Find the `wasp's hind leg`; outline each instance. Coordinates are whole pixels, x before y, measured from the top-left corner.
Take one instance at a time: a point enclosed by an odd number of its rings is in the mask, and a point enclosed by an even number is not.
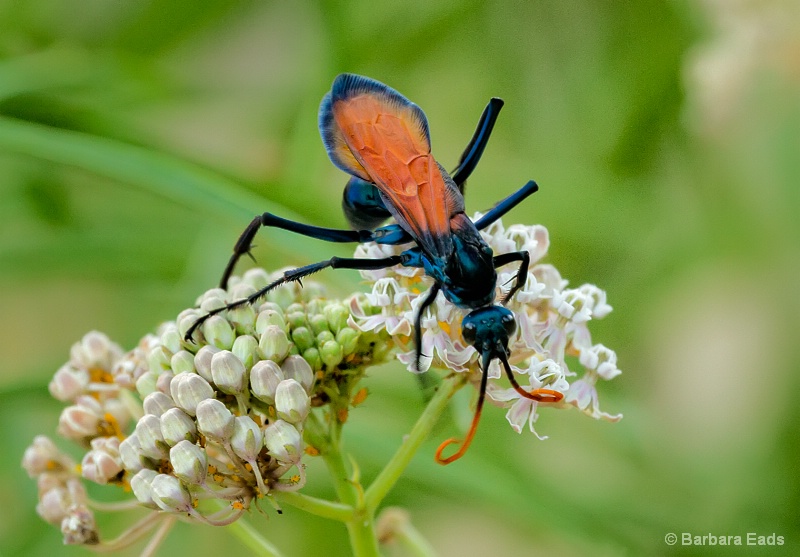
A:
[[[381,269],[407,263],[409,259],[409,255],[402,254],[379,259],[364,259],[332,257],[328,260],[284,272],[284,276],[245,298],[216,309],[197,319],[187,331],[185,337],[186,341],[192,341],[192,337],[195,331],[211,316],[249,304],[253,304],[274,288],[293,281],[299,281],[308,276],[326,268],[343,269],[372,270]]]
[[[390,225],[373,231],[367,230],[344,230],[318,227],[300,223],[279,217],[271,213],[267,212],[254,218],[240,236],[234,247],[233,253],[223,273],[220,283],[221,288],[225,288],[238,260],[245,254],[252,258],[251,251],[253,238],[261,227],[270,227],[279,228],[305,236],[325,241],[337,243],[362,243],[372,241],[389,244],[397,244],[409,242],[410,238],[398,225]]]
[[[515,283],[509,291],[503,298],[501,302],[504,306],[511,298],[525,283],[527,277],[530,260],[530,254],[526,249],[518,252],[511,252],[493,257],[494,267],[497,268],[515,261],[520,261],[521,263],[515,278]]]

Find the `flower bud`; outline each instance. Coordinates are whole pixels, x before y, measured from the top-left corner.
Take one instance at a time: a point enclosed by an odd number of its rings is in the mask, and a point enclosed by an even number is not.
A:
[[[175,404],[172,398],[162,392],[157,391],[148,395],[144,398],[143,405],[144,413],[153,415],[159,417],[168,410],[175,407]]]
[[[217,388],[224,393],[235,395],[240,394],[245,391],[247,378],[245,367],[241,360],[227,349],[213,355],[211,365],[212,378]]]
[[[248,270],[242,275],[242,282],[246,283],[252,286],[254,289],[259,290],[267,286],[271,281],[267,272],[261,268],[256,267]]]
[[[96,331],[91,331],[86,333],[79,343],[75,343],[71,348],[70,353],[70,358],[71,362],[75,367],[79,367],[87,369],[93,369],[110,370],[116,361],[121,357],[123,352],[119,346],[111,341],[108,336],[103,333]]]
[[[228,311],[228,319],[235,329],[240,334],[249,334],[253,333],[255,329],[256,315],[255,310],[249,302]],[[244,287],[248,285],[240,285]],[[238,295],[236,298],[240,298]],[[240,297],[244,298],[245,296]]]
[[[315,341],[317,346],[322,346],[326,342],[336,339],[334,335],[330,330],[326,330],[317,334]]]
[[[36,507],[36,511],[39,516],[50,524],[60,525],[67,513],[69,507],[72,503],[67,489],[63,487],[55,487],[44,492],[40,497],[39,502]]]
[[[330,332],[329,325],[325,315],[320,314],[316,314],[311,317],[310,322],[311,329],[314,335],[318,335],[324,331]]]
[[[335,303],[329,303],[324,309],[324,314],[329,324],[330,329],[335,332],[337,332],[347,327],[347,324],[350,313],[346,307],[342,304],[333,302]]]
[[[224,308],[227,304],[224,298],[223,292],[218,295],[214,294],[209,291],[204,295],[202,300],[200,306],[201,311],[206,312],[210,312],[222,308]]]
[[[150,484],[152,499],[162,510],[175,513],[187,513],[193,508],[192,504],[192,500],[188,490],[176,477],[165,474],[157,474]]]
[[[65,408],[61,413],[57,430],[60,435],[72,440],[79,441],[97,436],[99,432],[100,423],[103,418],[103,408],[97,400],[86,395],[78,397],[75,405]]]
[[[66,545],[84,545],[91,546],[99,543],[99,535],[93,513],[83,504],[74,504],[69,507],[66,515],[61,523],[61,530],[63,537],[63,543]]]
[[[194,362],[195,356],[185,350],[180,350],[173,355],[170,361],[170,365],[173,372],[175,374],[186,372],[194,373],[196,371]]]
[[[170,446],[174,446],[181,441],[187,440],[193,443],[197,440],[197,432],[194,420],[182,410],[178,408],[173,408],[165,412],[160,418],[161,430],[163,438],[166,444]]]
[[[187,373],[180,373],[174,377],[170,385],[170,389],[171,395],[177,406],[185,411],[190,415],[194,416],[197,405],[203,400],[214,398],[214,390],[208,382],[199,375]]]
[[[332,369],[339,365],[342,361],[344,356],[343,349],[335,340],[331,340],[324,343],[319,351],[321,359],[328,369]]]
[[[200,402],[197,406],[197,424],[198,430],[210,439],[224,443],[229,441],[233,433],[234,425],[234,417],[230,410],[220,401],[215,399],[207,399]]]
[[[139,502],[146,507],[155,509],[158,508],[153,499],[152,490],[152,482],[159,474],[153,470],[143,469],[137,472],[130,480],[131,489]]]
[[[143,469],[147,463],[143,459],[141,444],[137,435],[134,433],[121,442],[118,449],[123,466],[129,473],[135,473]]]
[[[312,370],[317,371],[322,369],[322,362],[318,348],[313,347],[308,349],[303,352],[302,356],[307,362],[311,366]]]
[[[278,460],[285,463],[298,463],[302,455],[302,439],[298,430],[291,424],[282,420],[278,420],[268,426],[264,431],[264,439],[265,445],[272,456]]]
[[[211,360],[214,354],[215,354],[221,350],[215,346],[205,345],[196,353],[194,360],[194,365],[199,375],[209,382],[213,381],[211,370]]]
[[[191,309],[180,313],[177,320],[179,334],[182,339],[186,338],[186,335],[188,331],[202,315],[202,313],[193,308]],[[200,335],[196,329],[192,334],[196,341]]]
[[[289,379],[293,379],[302,385],[306,392],[310,393],[314,383],[315,377],[314,372],[308,362],[303,357],[294,355],[286,358],[281,365],[281,369],[283,373],[284,378]]]
[[[356,350],[360,334],[359,332],[349,327],[344,327],[336,335],[336,341],[342,348],[344,354],[346,355],[353,354]]]
[[[166,325],[160,335],[160,343],[170,353],[174,354],[180,351],[182,347],[181,342],[182,338],[179,333],[176,325],[172,323]]]
[[[49,385],[49,391],[53,397],[63,402],[72,401],[78,396],[84,393],[90,382],[90,377],[87,369],[74,368],[68,364],[61,367],[55,374]]]
[[[297,345],[299,350],[303,351],[315,345],[315,341],[314,336],[308,328],[304,327],[299,327],[292,330],[292,341]]]
[[[157,374],[158,374],[170,368],[170,361],[173,354],[165,347],[161,345],[158,345],[150,350],[147,356],[147,363],[149,370]]]
[[[159,374],[156,380],[156,391],[167,394],[170,393],[170,385],[173,378],[175,374],[170,370],[166,370]]]
[[[208,462],[206,452],[200,447],[184,439],[174,446],[170,451],[170,463],[172,464],[174,475],[182,481],[190,485],[199,485],[205,482],[208,468]]]
[[[286,331],[286,324],[282,312],[270,309],[262,309],[258,314],[255,326],[255,331],[258,336],[262,335],[268,326],[273,325],[278,327],[282,330]]]
[[[235,454],[246,461],[252,461],[256,459],[263,446],[263,435],[261,430],[257,424],[248,416],[240,416],[235,418],[234,431],[231,441],[231,445]]]
[[[136,389],[140,396],[145,397],[151,393],[156,391],[156,387],[158,376],[154,371],[145,371],[136,381]]]
[[[151,414],[146,414],[138,422],[135,429],[135,433],[139,440],[142,454],[154,460],[161,460],[166,458],[168,453],[169,448],[163,438],[160,420],[158,417]]]
[[[289,307],[285,313],[287,322],[290,328],[293,330],[307,325],[306,313],[301,305],[297,304]]]
[[[310,408],[310,398],[300,383],[293,379],[286,379],[279,384],[276,391],[275,400],[275,406],[279,418],[291,423],[302,423],[308,415]]]
[[[99,484],[106,484],[111,480],[117,478],[123,469],[119,451],[120,443],[118,437],[102,437],[91,440],[91,445],[92,449],[85,454],[81,464],[81,473],[84,478]]]
[[[282,361],[289,351],[289,340],[286,333],[280,328],[276,326],[268,326],[262,334],[259,343],[261,355],[264,359],[271,360],[278,362]]]
[[[278,384],[285,378],[282,370],[273,360],[261,360],[254,365],[250,373],[250,385],[254,396],[260,400],[269,404],[274,404],[275,400],[275,395]]]
[[[202,326],[203,332],[208,344],[212,345],[224,350],[229,350],[232,346],[234,339],[234,332],[229,322],[219,315],[213,315],[204,322]]]
[[[247,334],[237,337],[233,344],[232,351],[235,356],[244,363],[244,367],[249,370],[259,358],[258,353],[258,342],[255,337]]]

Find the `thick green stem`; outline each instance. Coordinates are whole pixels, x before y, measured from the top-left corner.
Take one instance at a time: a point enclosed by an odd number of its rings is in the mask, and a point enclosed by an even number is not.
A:
[[[354,557],[379,557],[377,538],[374,528],[374,513],[366,507],[363,490],[357,479],[351,478],[347,471],[341,450],[341,424],[332,417],[332,425],[330,429],[330,444],[322,455],[330,473],[339,499],[344,503],[352,506],[354,510],[350,520],[346,523]]]
[[[367,509],[373,514],[383,499],[395,484],[412,459],[419,447],[429,434],[447,405],[452,395],[466,383],[466,374],[457,374],[451,378],[444,380],[423,413],[392,458],[383,469],[367,490],[365,496]]]

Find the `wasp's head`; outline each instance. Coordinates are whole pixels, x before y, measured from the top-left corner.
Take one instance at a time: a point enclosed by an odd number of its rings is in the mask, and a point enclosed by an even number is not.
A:
[[[517,326],[515,318],[512,312],[503,306],[492,305],[477,309],[469,313],[462,321],[462,334],[465,341],[472,345],[485,357],[491,357],[505,355],[508,351],[508,344],[510,337],[515,331]]]

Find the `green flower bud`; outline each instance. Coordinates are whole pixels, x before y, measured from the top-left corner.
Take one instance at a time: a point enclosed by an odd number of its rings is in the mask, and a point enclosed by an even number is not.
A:
[[[151,371],[147,371],[140,376],[136,381],[136,389],[141,397],[145,397],[156,390],[156,385],[158,377],[157,374]]]
[[[158,473],[153,470],[145,469],[141,469],[131,478],[130,482],[131,488],[137,500],[146,507],[155,509],[159,508],[153,500],[152,491],[152,483]]]
[[[252,305],[248,303],[237,307],[228,311],[228,319],[234,326],[237,333],[242,334],[250,334],[255,331],[256,313]]]
[[[183,440],[171,448],[169,455],[169,460],[172,465],[175,476],[183,482],[190,485],[199,485],[204,483],[207,475],[208,467],[208,462],[206,453],[202,448],[187,440]]]
[[[182,338],[179,333],[176,325],[172,324],[168,324],[160,334],[160,343],[172,354],[176,353],[180,350],[182,346],[181,342]]]
[[[193,354],[185,350],[180,350],[173,355],[170,362],[170,366],[175,374],[183,372],[188,372],[195,373],[195,368],[194,361],[195,357]]]
[[[329,369],[335,368],[343,359],[343,348],[334,339],[323,344],[320,350],[320,356],[323,362],[327,367]]]
[[[329,303],[324,310],[324,314],[332,331],[337,332],[342,330],[347,327],[347,324],[350,313],[346,307],[339,303]]]
[[[211,294],[213,295],[205,295],[200,305],[200,309],[204,312],[208,312],[216,310],[225,307],[227,304],[225,300],[225,296]]]
[[[315,377],[314,371],[306,359],[300,356],[288,356],[281,365],[284,379],[294,379],[304,388],[306,392],[310,393],[314,383]]]
[[[258,267],[247,270],[242,277],[242,281],[252,286],[255,290],[260,290],[271,283],[270,277],[264,269]]]
[[[280,367],[273,360],[261,360],[254,365],[250,373],[250,383],[253,394],[258,399],[271,405],[275,404],[275,395],[278,384],[285,379],[284,375]]]
[[[303,301],[309,301],[313,300],[317,298],[324,297],[326,293],[324,287],[319,283],[311,281],[305,283],[300,293]]]
[[[254,461],[257,457],[263,446],[263,435],[261,430],[257,424],[248,416],[235,417],[234,430],[231,440],[231,446],[235,454],[246,461]]]
[[[293,379],[286,379],[279,384],[276,391],[275,400],[275,405],[278,417],[293,424],[302,423],[308,415],[310,408],[310,398],[300,383]]]
[[[282,312],[277,311],[270,309],[264,309],[259,312],[256,320],[255,331],[259,336],[264,333],[264,332],[268,326],[273,325],[278,327],[282,330],[286,331],[286,323]]]
[[[171,397],[161,392],[157,391],[147,395],[144,400],[143,405],[144,413],[153,415],[159,417],[168,410],[175,407],[174,402]]]
[[[346,327],[340,330],[336,335],[336,341],[342,346],[343,354],[348,355],[353,354],[357,349],[360,333],[352,328]]]
[[[145,456],[154,460],[161,460],[167,457],[169,448],[163,438],[161,427],[160,420],[157,416],[150,414],[145,414],[138,422],[135,429],[135,433],[139,440],[141,448],[141,453]]]
[[[302,455],[302,439],[298,430],[291,424],[282,420],[278,420],[268,426],[264,431],[264,439],[265,445],[270,454],[279,461],[285,463],[295,463],[299,462]]]
[[[178,331],[181,339],[185,338],[186,334],[188,331],[202,314],[196,310],[193,309],[187,310],[178,315]],[[195,338],[200,337],[200,333],[196,330],[194,333]]]
[[[316,337],[316,344],[319,348],[327,342],[335,339],[334,335],[330,330],[326,330],[319,333]]]
[[[220,401],[215,399],[207,399],[202,401],[198,404],[196,409],[198,430],[210,439],[223,443],[227,443],[230,439],[233,433],[234,425],[234,417],[230,410]]]
[[[299,350],[303,351],[314,346],[315,344],[314,337],[309,329],[305,327],[300,327],[292,330],[292,340],[297,345]]]
[[[220,349],[214,346],[209,345],[205,345],[196,353],[194,360],[194,366],[198,374],[203,377],[207,381],[212,382],[213,378],[211,372],[211,360],[214,354],[220,352]]]
[[[167,370],[158,375],[156,379],[156,391],[161,392],[166,394],[170,392],[170,385],[173,378],[175,374],[171,370]]]
[[[246,369],[250,369],[256,360],[259,358],[258,353],[258,341],[252,335],[246,334],[236,338],[231,351],[243,362]]]
[[[282,361],[289,352],[289,340],[287,335],[283,330],[276,326],[268,326],[261,336],[259,343],[259,347],[261,355],[264,359],[271,360],[278,362]]]
[[[194,416],[198,404],[204,400],[214,398],[214,390],[208,382],[199,375],[187,373],[180,373],[173,378],[170,387],[171,395],[177,406],[185,411],[189,415]]]
[[[209,344],[221,349],[229,350],[232,346],[234,339],[234,333],[233,329],[228,321],[219,315],[213,315],[203,323],[202,327],[205,338]]]
[[[246,299],[258,290],[251,285],[243,281],[236,284],[230,288],[229,299],[233,301]]]
[[[302,356],[307,362],[311,366],[312,370],[317,371],[322,369],[322,362],[318,348],[313,347],[308,349],[303,352]]]
[[[328,322],[325,316],[321,314],[316,314],[311,317],[310,321],[310,325],[313,332],[317,336],[324,331],[325,332],[330,332]]]
[[[297,302],[298,296],[298,285],[292,283],[281,285],[281,286],[270,291],[267,296],[268,300],[277,304],[282,308],[286,308],[293,303]]]
[[[306,312],[301,309],[300,311],[287,312],[285,313],[288,324],[291,329],[296,329],[301,327],[305,327],[307,324]]]
[[[193,509],[191,497],[187,488],[176,477],[165,474],[158,474],[152,480],[150,484],[150,490],[153,502],[164,511],[182,514],[188,513]]]
[[[247,379],[245,367],[241,360],[231,352],[226,349],[213,355],[211,363],[212,378],[217,388],[224,393],[235,395],[240,394],[245,391]]]
[[[178,408],[173,408],[163,413],[160,417],[161,430],[164,441],[168,446],[173,446],[182,441],[186,440],[194,443],[197,439],[197,431],[195,421],[187,414],[182,410]]]
[[[283,317],[284,313],[283,309],[277,304],[268,301],[264,301],[258,308],[258,312],[267,311],[274,311],[278,313]]]
[[[149,370],[155,373],[159,373],[170,368],[170,362],[172,354],[165,346],[157,346],[148,352],[147,362]]]

